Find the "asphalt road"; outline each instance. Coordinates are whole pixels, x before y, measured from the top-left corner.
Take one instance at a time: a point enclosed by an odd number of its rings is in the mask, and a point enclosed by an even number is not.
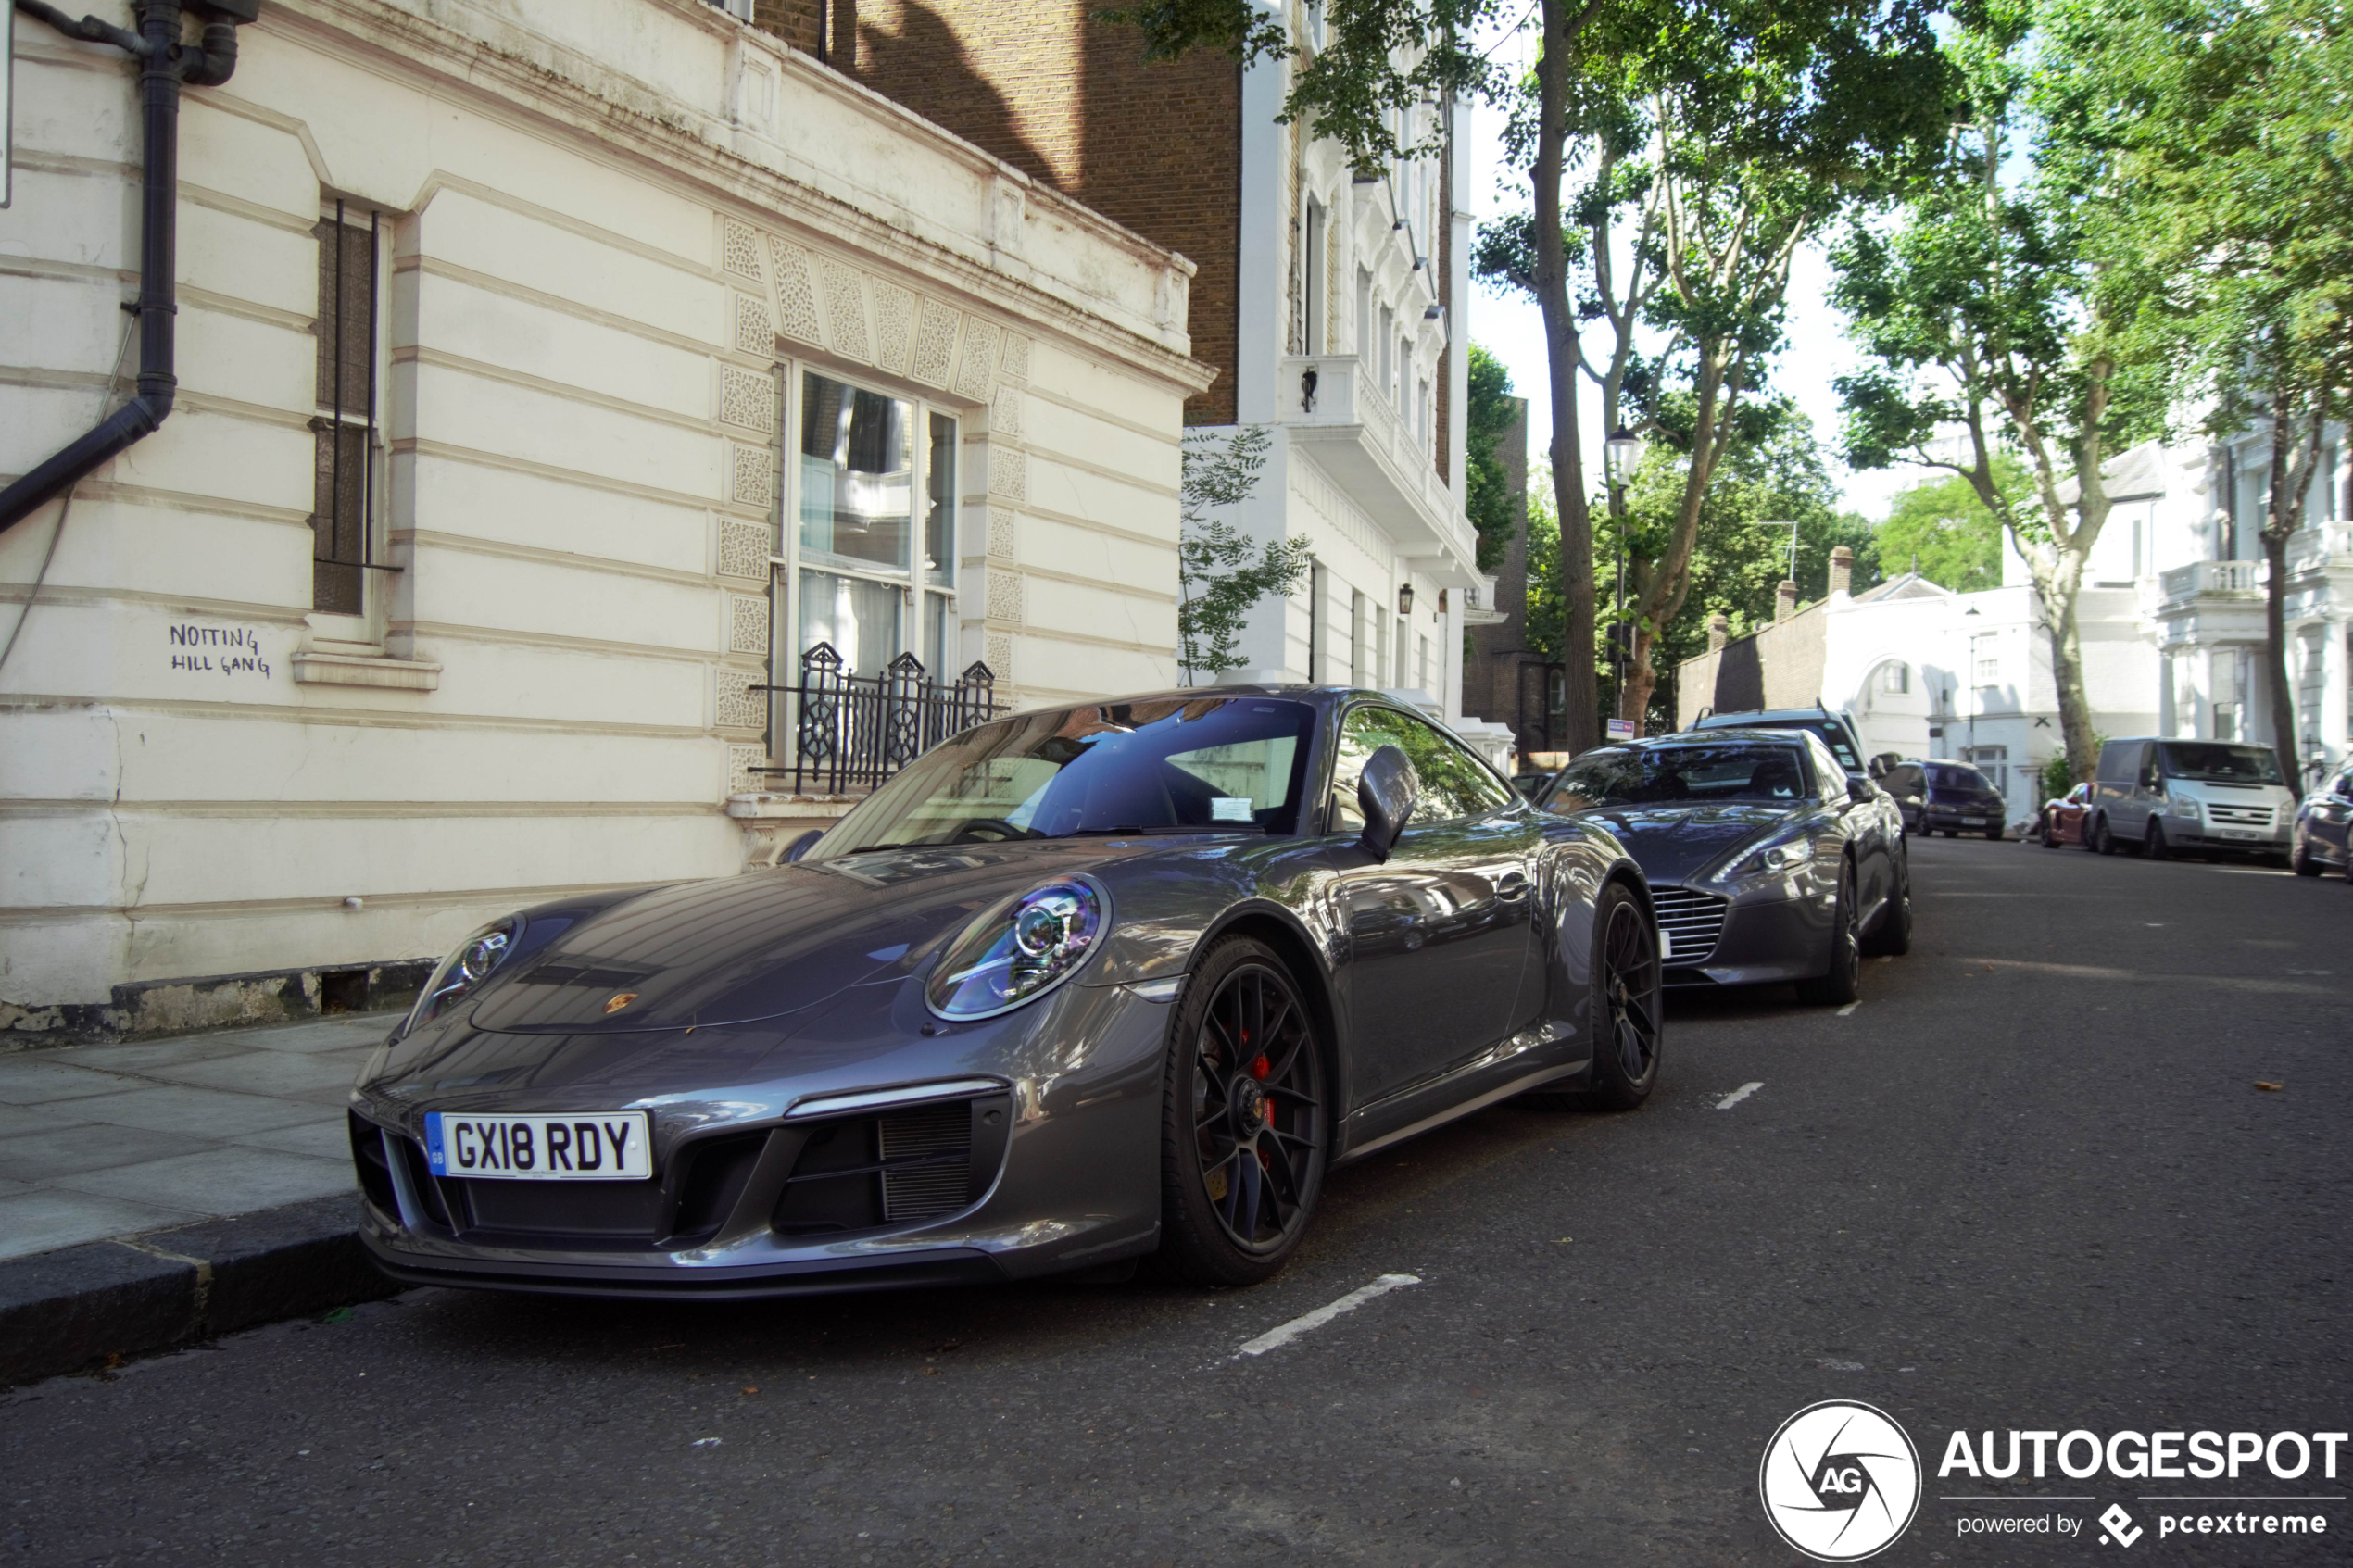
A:
[[[1250,1292],[1061,1285],[702,1309],[533,1301],[422,1290],[332,1323],[281,1325],[100,1377],[59,1379],[0,1399],[0,1562],[467,1563],[1777,1563],[1801,1561],[1770,1533],[1756,1496],[1760,1453],[1785,1417],[1825,1398],[1866,1399],[1905,1424],[1930,1469],[1918,1517],[1883,1562],[2353,1561],[2353,1504],[2322,1503],[2326,1537],[2159,1537],[2140,1481],[1975,1483],[1934,1474],[1953,1429],[2345,1431],[2353,1422],[2347,1348],[2353,887],[2269,872],[1941,839],[1915,846],[1919,937],[1909,958],[1867,963],[1861,1004],[1844,1016],[1798,1007],[1785,991],[1678,1002],[1659,1094],[1628,1117],[1491,1110],[1333,1178],[1315,1234],[1280,1280]],[[1419,1277],[1260,1357],[1236,1357],[1242,1343],[1390,1273]],[[2077,1536],[1959,1536],[1963,1517],[2074,1513]],[[2298,1482],[2175,1483],[2160,1492],[2346,1496],[2316,1472]],[[2091,1517],[2119,1500],[2148,1529],[2128,1551],[2102,1543]],[[1999,1491],[2087,1495],[2069,1505],[1946,1503],[1943,1496]]]

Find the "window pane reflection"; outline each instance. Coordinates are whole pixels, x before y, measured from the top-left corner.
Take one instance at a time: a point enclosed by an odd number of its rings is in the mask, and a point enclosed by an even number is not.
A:
[[[888,584],[827,572],[804,570],[800,574],[799,646],[805,652],[822,642],[830,644],[853,671],[869,676],[879,674],[899,651],[903,592]]]
[[[930,415],[926,480],[926,508],[924,544],[925,582],[937,586],[952,586],[954,567],[957,437],[955,420],[937,413]]]
[[[908,571],[911,566],[913,487],[911,403],[846,385],[813,373],[803,373],[799,523],[803,558],[857,568]]]

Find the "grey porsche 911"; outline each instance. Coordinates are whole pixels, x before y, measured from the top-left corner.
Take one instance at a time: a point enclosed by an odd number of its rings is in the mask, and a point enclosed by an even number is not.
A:
[[[1792,981],[1807,1002],[1842,1005],[1856,997],[1861,956],[1905,954],[1911,940],[1910,877],[1901,818],[1894,801],[1869,780],[1849,776],[1818,735],[1800,730],[1711,730],[1601,747],[1575,758],[1540,798],[1546,811],[1605,826],[1642,865],[1658,911],[1666,985],[1742,985]]]
[[[741,1297],[1116,1271],[1152,1252],[1180,1279],[1245,1285],[1272,1275],[1300,1243],[1329,1169],[1509,1096],[1616,1110],[1641,1104],[1660,1070],[1659,961],[1648,887],[1604,823],[1541,813],[1443,728],[1369,691],[1225,686],[1024,713],[966,730],[912,761],[789,864],[724,880],[566,899],[493,921],[449,955],[352,1093],[350,1124],[369,1252],[396,1280],[536,1292]]]

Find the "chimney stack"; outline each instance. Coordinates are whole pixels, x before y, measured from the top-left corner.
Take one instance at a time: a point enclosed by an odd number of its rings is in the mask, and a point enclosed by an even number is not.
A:
[[[1828,588],[1831,597],[1850,595],[1854,558],[1851,548],[1844,546],[1838,546],[1831,553]]]
[[[1788,619],[1795,610],[1799,590],[1793,581],[1785,579],[1778,586],[1775,618],[1777,621]]]
[[[1711,615],[1706,624],[1708,650],[1712,652],[1720,650],[1725,646],[1729,637],[1729,621],[1727,615],[1720,610]]]

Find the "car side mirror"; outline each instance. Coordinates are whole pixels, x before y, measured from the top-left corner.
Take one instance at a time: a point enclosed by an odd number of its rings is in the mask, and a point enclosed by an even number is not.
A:
[[[2353,779],[2340,779],[2334,786],[2334,794],[2342,798],[2353,798]]]
[[[1850,777],[1847,782],[1847,793],[1851,801],[1858,803],[1868,802],[1876,797],[1878,790],[1868,781]]]
[[[1895,765],[1898,759],[1895,754],[1882,754],[1870,758],[1867,765],[1868,775],[1874,781],[1883,780]]]
[[[1376,861],[1386,861],[1417,803],[1418,784],[1408,759],[1396,746],[1383,746],[1375,751],[1365,765],[1358,783],[1358,804],[1365,824],[1358,842]]]
[[[786,851],[783,859],[788,863],[799,861],[822,839],[824,829],[812,829],[794,839]]]

